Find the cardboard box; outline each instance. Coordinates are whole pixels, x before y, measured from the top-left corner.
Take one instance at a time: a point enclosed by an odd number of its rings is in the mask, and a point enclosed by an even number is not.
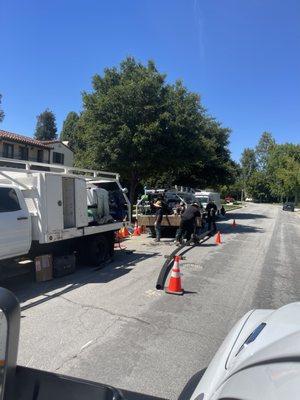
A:
[[[35,269],[36,281],[38,282],[47,281],[53,279],[53,268],[52,255],[49,254],[45,255],[39,256],[35,258]]]

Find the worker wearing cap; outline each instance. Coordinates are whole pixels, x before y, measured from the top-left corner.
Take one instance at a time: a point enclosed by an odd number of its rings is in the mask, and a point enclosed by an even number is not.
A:
[[[180,244],[181,241],[184,235],[188,243],[189,242],[194,231],[196,222],[196,218],[201,216],[199,204],[195,202],[189,206],[187,208],[183,213],[181,217],[180,227],[179,227],[176,238],[176,244]]]
[[[161,226],[163,215],[162,202],[159,200],[154,203],[154,206],[156,209],[155,215],[156,217],[154,224],[155,228],[156,236],[155,242],[160,242],[161,236]]]

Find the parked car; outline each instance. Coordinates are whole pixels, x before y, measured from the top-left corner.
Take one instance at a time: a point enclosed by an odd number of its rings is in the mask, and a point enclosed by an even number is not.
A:
[[[290,211],[294,212],[294,208],[295,206],[293,202],[287,202],[283,204],[283,208],[281,208],[285,211]]]
[[[235,199],[231,196],[229,195],[225,197],[225,202],[227,203],[231,203],[235,201]]]
[[[192,378],[186,386],[179,399],[200,400],[238,399],[259,400],[287,400],[299,398],[300,354],[300,301],[283,306],[277,310],[267,309],[261,309],[253,310],[244,315],[231,331],[220,347],[206,370],[201,371]]]

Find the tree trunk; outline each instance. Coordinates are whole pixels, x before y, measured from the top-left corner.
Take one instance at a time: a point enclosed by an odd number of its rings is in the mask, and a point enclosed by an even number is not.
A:
[[[297,207],[298,201],[298,191],[296,188],[295,195],[295,204]]]
[[[131,205],[133,205],[134,204],[136,188],[137,188],[138,180],[137,178],[133,173],[130,182],[130,186],[129,197]]]

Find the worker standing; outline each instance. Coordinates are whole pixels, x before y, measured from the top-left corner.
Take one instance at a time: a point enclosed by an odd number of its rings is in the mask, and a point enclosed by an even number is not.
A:
[[[185,237],[187,241],[188,242],[189,242],[194,231],[196,223],[196,218],[201,216],[199,206],[200,205],[196,202],[189,206],[188,206],[186,210],[182,213],[181,218],[180,226],[177,233],[176,238],[176,243],[177,245],[181,243],[182,238]]]
[[[154,208],[155,206],[156,210],[155,214],[156,218],[154,223],[156,236],[155,242],[160,242],[161,236],[161,225],[163,217],[163,215],[162,202],[159,200],[154,203]]]
[[[214,199],[209,199],[209,201],[206,207],[207,217],[208,229],[210,232],[212,225],[215,232],[217,231],[216,220],[217,207],[213,200]]]

